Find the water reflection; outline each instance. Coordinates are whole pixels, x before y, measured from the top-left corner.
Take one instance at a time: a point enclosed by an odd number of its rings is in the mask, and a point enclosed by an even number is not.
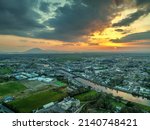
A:
[[[122,97],[125,101],[126,100],[137,103],[142,104],[148,106],[150,106],[150,100],[147,99],[142,97],[137,97],[136,95],[136,97],[131,94],[120,91],[107,88],[96,84],[92,82],[85,79],[80,78],[76,78],[76,80],[77,80],[83,84],[87,86],[89,86],[93,88],[95,90],[99,92],[102,92],[100,91],[105,92],[109,94],[113,94],[111,95],[116,96]]]
[[[137,97],[136,95],[136,97],[131,94],[117,90],[107,88],[103,86],[99,85],[96,84],[88,80],[78,77],[79,78],[75,78],[76,80],[80,82],[84,85],[89,86],[95,90],[99,92],[105,92],[109,94],[113,94],[111,95],[118,97],[116,96],[121,97],[125,100],[133,102],[140,104],[147,105],[145,106],[150,106],[150,100],[147,99],[142,97]],[[73,77],[76,75],[69,73],[71,72],[68,72],[64,70],[60,70],[60,72],[65,74],[66,75],[71,76],[69,77]]]

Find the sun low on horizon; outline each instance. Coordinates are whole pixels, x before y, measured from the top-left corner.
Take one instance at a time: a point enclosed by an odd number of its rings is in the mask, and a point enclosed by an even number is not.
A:
[[[19,0],[1,0],[0,3],[0,52],[22,52],[34,48],[40,48],[44,50],[53,50],[63,52],[61,51],[76,52],[150,52],[150,8],[150,0],[83,0]]]

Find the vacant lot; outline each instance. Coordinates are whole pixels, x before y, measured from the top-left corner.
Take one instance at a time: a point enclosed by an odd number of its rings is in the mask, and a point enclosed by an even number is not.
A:
[[[16,101],[11,102],[7,105],[10,105],[8,106],[15,110],[17,111],[15,112],[21,112],[25,113],[28,112],[32,112],[32,110],[35,110],[41,107],[45,104],[49,103],[50,102],[54,102],[60,100],[62,100],[65,96],[66,98],[66,93],[64,93],[60,91],[59,91],[47,90],[49,91],[45,91],[31,95],[25,98],[16,100]]]
[[[12,95],[18,92],[22,91],[26,89],[26,87],[19,82],[17,81],[10,81],[8,82],[0,83],[0,96],[11,95]]]
[[[40,81],[35,80],[35,81],[24,80],[20,82],[27,87],[29,89],[35,90],[35,91],[48,85],[48,83],[44,83]]]

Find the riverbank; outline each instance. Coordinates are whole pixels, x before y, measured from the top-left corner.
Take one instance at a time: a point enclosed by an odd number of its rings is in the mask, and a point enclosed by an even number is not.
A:
[[[91,87],[93,89],[99,92],[104,92],[110,94],[111,94],[116,97],[119,96],[117,97],[121,97],[125,100],[136,103],[141,104],[146,106],[150,106],[150,100],[149,100],[146,98],[144,98],[140,96],[141,97],[136,97],[129,93],[113,89],[108,88],[100,85],[96,84],[95,83],[83,78],[77,76],[65,70],[60,70],[62,74],[63,73],[64,75],[68,75],[76,78],[74,78],[74,79],[81,83],[83,86]]]

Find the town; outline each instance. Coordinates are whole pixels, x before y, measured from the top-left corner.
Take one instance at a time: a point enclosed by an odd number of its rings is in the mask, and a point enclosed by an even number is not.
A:
[[[119,54],[103,53],[81,53],[77,54],[37,54],[25,55],[21,54],[7,55],[0,55],[0,112],[11,112],[17,112],[52,113],[62,113],[97,112],[114,112],[112,113],[121,112],[150,112],[150,56],[147,54],[125,54],[117,53]]]

